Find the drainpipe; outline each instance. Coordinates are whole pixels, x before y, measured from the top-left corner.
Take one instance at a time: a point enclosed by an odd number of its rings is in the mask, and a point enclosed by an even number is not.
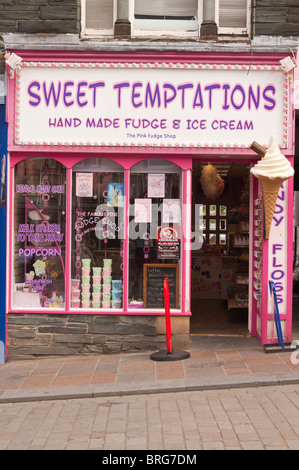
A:
[[[131,37],[131,24],[129,20],[129,0],[117,0],[117,19],[115,23],[114,34],[118,37]]]
[[[206,39],[217,40],[218,38],[217,33],[218,35],[218,30],[217,25],[215,21],[215,0],[203,0],[203,20],[201,25],[200,34],[200,38],[202,39]]]

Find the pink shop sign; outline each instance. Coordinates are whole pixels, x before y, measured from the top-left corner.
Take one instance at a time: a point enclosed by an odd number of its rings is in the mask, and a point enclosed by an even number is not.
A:
[[[281,187],[278,195],[271,227],[268,249],[268,280],[273,281],[275,285],[276,295],[280,314],[286,314],[287,298],[287,224],[287,219],[288,215],[287,210],[287,194],[288,186],[287,182],[284,182]],[[268,292],[268,305],[270,308],[268,306],[268,313],[273,315],[273,301],[270,296],[270,292]]]
[[[254,140],[266,145],[271,135],[275,135],[280,146],[284,148],[288,146],[289,89],[288,75],[283,73],[281,66],[212,64],[172,64],[168,63],[126,64],[58,64],[25,62],[16,79],[16,104],[14,144],[21,145],[124,146],[138,147],[245,148],[249,148]]]

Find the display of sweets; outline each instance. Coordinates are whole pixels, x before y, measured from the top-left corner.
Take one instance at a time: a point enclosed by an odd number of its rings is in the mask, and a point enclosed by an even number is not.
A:
[[[82,261],[82,267],[85,268],[90,268],[91,264],[91,259],[84,259],[84,258],[80,261]]]
[[[82,262],[81,273],[81,279],[72,279],[71,284],[71,308],[103,308],[103,309],[118,308],[122,308],[122,280],[112,280],[112,259],[103,259],[103,267],[99,267],[97,266],[91,267],[91,259],[84,258],[80,261]]]
[[[49,300],[49,307],[52,308],[64,308],[65,306],[65,301],[64,297],[58,294],[56,293],[58,292],[53,291],[52,294],[52,296]]]
[[[71,307],[74,308],[80,308],[81,301],[80,300],[80,292],[81,294],[80,287],[80,279],[72,279],[71,282]]]
[[[120,280],[112,280],[112,308],[121,308],[122,304],[122,281]]]

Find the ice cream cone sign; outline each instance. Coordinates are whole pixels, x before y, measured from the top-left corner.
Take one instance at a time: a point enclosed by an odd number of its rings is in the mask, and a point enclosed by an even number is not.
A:
[[[279,147],[275,138],[271,135],[268,149],[265,150],[255,142],[251,145],[251,148],[263,157],[251,168],[250,172],[261,182],[263,194],[264,212],[265,235],[264,238],[269,240],[270,231],[277,199],[278,193],[283,182],[294,176],[294,170],[285,156],[281,154]]]

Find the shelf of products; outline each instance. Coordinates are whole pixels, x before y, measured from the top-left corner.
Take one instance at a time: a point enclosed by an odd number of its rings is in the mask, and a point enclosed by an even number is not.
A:
[[[235,256],[235,262],[236,270],[232,279],[233,280],[233,284],[230,290],[229,290],[227,299],[228,305],[228,309],[233,308],[248,308],[248,261],[242,261],[245,257],[243,252],[239,257]],[[240,257],[243,256],[243,258]]]
[[[262,245],[263,221],[262,198],[260,195],[254,202],[254,241],[253,239],[254,249],[253,274],[254,278],[253,287],[253,296],[257,303],[257,308],[260,312],[261,306],[261,288],[262,266]]]
[[[233,209],[229,214],[230,218],[229,223],[229,253],[231,257],[231,264],[234,271],[230,288],[227,293],[227,299],[228,309],[235,308],[248,308],[248,274],[249,252],[249,211],[248,202],[249,198],[248,181],[246,181],[243,192],[242,192],[239,206]]]

